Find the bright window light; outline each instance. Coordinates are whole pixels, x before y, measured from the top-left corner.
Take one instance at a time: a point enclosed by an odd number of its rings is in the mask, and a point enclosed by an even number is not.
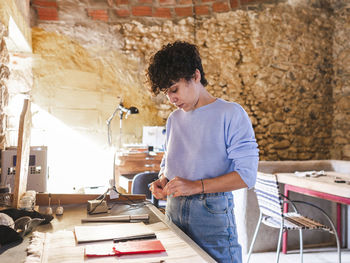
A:
[[[48,191],[56,193],[69,193],[81,191],[85,188],[91,187],[102,186],[107,188],[109,185],[109,181],[113,176],[113,149],[105,145],[101,146],[93,139],[93,135],[90,136],[85,133],[74,130],[63,123],[63,122],[33,103],[32,108],[33,115],[32,118],[33,125],[31,137],[31,145],[35,146],[48,145],[48,162],[49,170]]]

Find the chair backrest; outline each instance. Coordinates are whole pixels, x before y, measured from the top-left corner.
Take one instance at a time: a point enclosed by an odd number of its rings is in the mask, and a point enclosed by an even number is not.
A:
[[[141,172],[143,173],[136,174],[133,179],[132,183],[131,192],[133,194],[145,194],[147,199],[151,199],[152,197],[151,193],[149,189],[148,184],[149,184],[155,180],[158,179],[158,173],[154,172]]]
[[[258,172],[255,188],[256,195],[258,200],[258,204],[261,212],[266,215],[276,218],[282,219],[283,215],[283,202],[280,193],[276,175],[272,174],[269,174]]]

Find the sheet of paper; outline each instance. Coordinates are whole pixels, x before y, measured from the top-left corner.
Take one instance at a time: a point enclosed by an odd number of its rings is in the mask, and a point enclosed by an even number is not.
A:
[[[78,243],[90,242],[99,241],[113,240],[115,238],[119,238],[132,236],[144,234],[150,234],[154,232],[141,222],[139,223],[133,223],[115,224],[92,226],[93,225],[85,226],[75,226],[75,233],[76,239]]]

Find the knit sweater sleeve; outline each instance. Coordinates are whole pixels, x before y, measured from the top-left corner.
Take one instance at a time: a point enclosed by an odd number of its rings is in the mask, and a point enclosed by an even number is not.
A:
[[[256,143],[254,131],[250,120],[248,115],[243,108],[239,105],[239,112],[238,117],[236,116],[228,119],[228,125],[226,125],[226,136],[227,150],[228,158],[232,160],[234,169],[241,177],[248,187],[248,188],[252,188],[255,184],[257,174],[257,170],[259,158],[259,152],[257,143]]]

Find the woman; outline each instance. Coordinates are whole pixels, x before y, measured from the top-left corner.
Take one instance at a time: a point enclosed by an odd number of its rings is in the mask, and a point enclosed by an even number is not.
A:
[[[222,100],[211,95],[205,88],[207,84],[199,53],[196,47],[190,43],[178,41],[165,46],[152,57],[147,73],[154,94],[164,92],[171,103],[175,105],[178,109],[171,113],[166,123],[166,133],[165,152],[162,162],[158,180],[151,184],[150,189],[157,199],[167,198],[166,215],[210,255],[219,262],[233,262],[238,263],[242,262],[241,248],[238,242],[235,220],[233,210],[234,205],[232,191],[246,187],[250,188],[254,186],[256,178],[258,162],[258,150],[253,129],[248,115],[239,104]]]

